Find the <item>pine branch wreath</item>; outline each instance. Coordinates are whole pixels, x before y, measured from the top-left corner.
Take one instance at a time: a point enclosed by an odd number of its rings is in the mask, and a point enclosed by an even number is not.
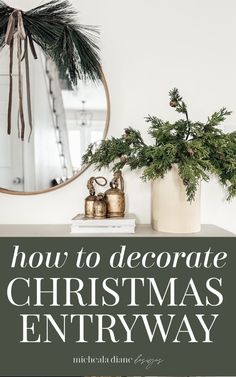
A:
[[[14,41],[17,41],[18,64],[19,74],[19,112],[21,124],[21,139],[24,140],[25,124],[22,95],[21,66],[21,61],[25,59],[27,90],[28,112],[29,123],[32,131],[32,123],[29,66],[28,51],[30,50],[34,58],[37,59],[37,55],[34,44],[40,46],[44,53],[54,61],[58,69],[61,79],[65,80],[69,87],[77,86],[78,80],[88,80],[96,81],[101,79],[101,68],[99,54],[99,48],[97,43],[98,37],[98,29],[95,27],[80,25],[76,19],[77,12],[72,7],[70,3],[66,0],[53,0],[48,3],[39,6],[26,12],[11,7],[0,0],[0,50],[4,48],[6,45],[10,46],[10,63],[9,68],[10,82],[8,116],[8,134],[11,133],[12,91],[12,78]]]
[[[146,181],[161,178],[172,168],[173,164],[177,164],[179,173],[185,187],[188,201],[194,200],[200,180],[209,181],[211,173],[217,176],[221,184],[225,187],[228,194],[227,199],[229,200],[236,196],[236,132],[229,133],[225,133],[219,128],[220,124],[232,113],[224,107],[209,117],[206,123],[196,122],[192,122],[189,117],[187,106],[180,95],[178,89],[174,88],[170,93],[170,106],[174,108],[178,113],[184,115],[184,119],[180,119],[173,123],[162,120],[155,116],[147,116],[146,121],[149,125],[148,132],[151,136],[154,142],[152,145],[147,145],[142,138],[141,133],[133,128],[126,128],[123,136],[119,138],[114,138],[103,140],[99,146],[91,144],[83,158],[84,164],[94,164],[99,170],[103,167],[111,167],[114,171],[122,169],[127,165],[132,170],[139,169],[143,169],[142,179]]]

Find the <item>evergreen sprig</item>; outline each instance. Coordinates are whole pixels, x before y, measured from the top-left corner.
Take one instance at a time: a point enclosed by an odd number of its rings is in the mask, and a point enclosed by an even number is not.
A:
[[[213,127],[217,126],[221,123],[224,122],[227,116],[231,115],[231,112],[229,111],[224,107],[223,108],[219,110],[220,111],[213,113],[209,118],[208,116],[208,121],[206,125],[207,129],[209,127]]]
[[[170,106],[174,108],[177,112],[185,115],[185,119],[179,119],[174,123],[166,122],[157,117],[149,115],[145,120],[149,125],[148,132],[154,141],[153,145],[148,145],[144,142],[140,132],[132,128],[125,129],[124,135],[120,138],[113,138],[102,141],[99,147],[90,144],[88,151],[83,157],[83,162],[94,164],[98,169],[112,165],[114,170],[121,169],[126,165],[133,169],[143,169],[142,178],[147,181],[162,178],[173,165],[177,163],[179,174],[186,188],[187,197],[190,202],[194,199],[200,180],[209,181],[211,174],[216,175],[221,183],[226,189],[228,193],[227,199],[229,200],[236,196],[236,132],[228,133],[224,133],[219,127],[231,113],[224,107],[210,116],[205,124],[201,122],[193,122],[189,120],[187,106],[180,95],[178,90],[175,87],[170,93]]]

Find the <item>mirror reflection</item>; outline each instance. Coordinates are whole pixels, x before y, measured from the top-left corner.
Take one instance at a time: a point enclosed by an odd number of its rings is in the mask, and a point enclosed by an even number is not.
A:
[[[23,142],[18,137],[19,130],[18,99],[18,82],[17,67],[14,67],[13,82],[13,97],[12,130],[11,135],[7,135],[7,116],[9,85],[8,64],[9,58],[8,53],[2,53],[0,59],[1,63],[0,70],[0,187],[7,190],[23,192],[37,192],[57,186],[71,179],[81,171],[82,167],[81,159],[89,144],[103,139],[107,128],[108,106],[107,93],[103,83],[79,82],[78,87],[72,90],[66,88],[64,82],[60,79],[54,63],[47,59],[39,53],[39,60],[31,65],[31,87],[33,122],[33,131],[29,141],[27,133],[30,131],[26,128],[26,136]],[[23,88],[24,104],[27,100],[25,93],[27,91]]]

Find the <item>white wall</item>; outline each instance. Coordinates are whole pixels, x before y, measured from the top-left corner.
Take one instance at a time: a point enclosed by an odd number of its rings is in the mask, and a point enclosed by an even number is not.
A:
[[[188,103],[192,119],[205,120],[206,116],[224,105],[233,110],[234,114],[226,124],[227,131],[236,129],[236,48],[235,44],[236,26],[235,20],[236,6],[235,0],[181,0],[177,2],[170,0],[74,0],[73,4],[79,9],[81,22],[101,25],[101,42],[103,66],[110,89],[112,112],[110,134],[117,136],[121,134],[123,128],[130,125],[145,131],[146,127],[143,119],[148,113],[157,115],[164,118],[175,119],[176,115],[168,106],[168,90],[177,85]],[[60,223],[67,222],[77,212],[82,210],[84,197],[86,195],[85,184],[88,177],[94,172],[90,169],[78,180],[66,187],[57,191],[39,196],[27,197],[0,195],[0,223]],[[207,223],[214,223],[236,232],[236,200],[229,205],[224,200],[224,194],[214,181],[207,185],[203,184],[202,205],[202,222]],[[127,173],[125,177],[129,211],[135,212],[142,223],[148,223],[150,219],[150,185],[141,183],[136,173]],[[29,7],[29,0],[10,0],[17,7],[23,7],[24,3]],[[30,0],[30,6],[36,5],[40,1]]]

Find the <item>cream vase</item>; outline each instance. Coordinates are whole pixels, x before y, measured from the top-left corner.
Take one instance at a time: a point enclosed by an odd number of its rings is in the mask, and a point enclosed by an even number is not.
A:
[[[152,182],[152,224],[154,229],[160,232],[173,233],[196,233],[200,231],[201,227],[201,222],[200,218],[201,214],[201,205],[200,200],[201,194],[200,185],[196,193],[195,200],[191,203],[187,201],[187,197],[184,185],[178,173],[178,166],[175,164],[162,179],[158,179]]]

